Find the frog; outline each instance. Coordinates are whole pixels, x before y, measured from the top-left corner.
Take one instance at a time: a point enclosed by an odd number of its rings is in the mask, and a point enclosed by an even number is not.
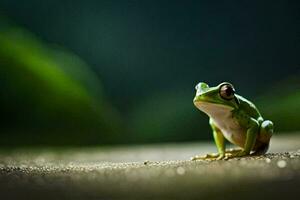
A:
[[[210,88],[206,82],[200,82],[195,86],[196,94],[193,100],[194,105],[201,111],[208,115],[209,119],[209,124],[212,130],[212,133],[217,150],[218,153],[215,153],[203,155],[198,155],[191,158],[193,160],[204,160],[208,159],[213,160],[220,160],[247,156],[262,155],[268,151],[271,137],[272,137],[274,130],[274,126],[272,121],[264,119],[257,108],[252,102],[237,94],[233,85],[228,82],[223,82],[218,85]],[[235,145],[240,148],[230,149],[226,149],[226,140]]]

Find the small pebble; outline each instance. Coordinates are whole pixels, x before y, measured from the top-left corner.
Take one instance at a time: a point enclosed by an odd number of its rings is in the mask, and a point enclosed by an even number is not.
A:
[[[280,160],[277,162],[277,166],[280,168],[285,168],[287,164],[285,160]]]
[[[270,163],[271,161],[271,159],[269,158],[267,158],[265,159],[266,163]]]
[[[178,167],[176,170],[177,174],[180,175],[184,175],[185,173],[185,169],[182,167]]]
[[[145,160],[144,163],[144,165],[146,165],[150,163],[150,161],[149,160]]]

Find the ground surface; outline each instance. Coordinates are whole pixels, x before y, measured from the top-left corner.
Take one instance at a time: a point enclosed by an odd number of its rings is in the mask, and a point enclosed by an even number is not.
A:
[[[300,191],[300,134],[273,137],[270,151],[267,155],[258,157],[248,157],[223,161],[189,161],[190,157],[198,153],[214,152],[215,148],[212,143],[207,143],[152,145],[106,148],[40,149],[5,151],[0,151],[0,199],[208,199],[278,199],[287,198],[298,199]]]

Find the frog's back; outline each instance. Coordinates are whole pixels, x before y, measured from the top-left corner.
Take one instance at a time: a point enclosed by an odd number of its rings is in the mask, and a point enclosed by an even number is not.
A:
[[[239,95],[236,95],[236,96],[238,99],[240,103],[239,106],[240,110],[243,110],[246,114],[255,119],[257,119],[262,116],[261,115],[255,105],[250,101]]]

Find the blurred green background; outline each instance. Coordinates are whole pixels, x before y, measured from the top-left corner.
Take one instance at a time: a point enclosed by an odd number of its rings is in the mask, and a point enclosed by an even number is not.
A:
[[[264,117],[274,121],[277,134],[300,131],[300,11],[300,1],[223,1],[218,3],[210,1],[130,1],[74,1],[0,0],[0,108],[1,112],[0,133],[0,146],[53,145],[87,145],[193,141],[210,139],[211,135],[207,117],[193,106],[194,86],[201,80],[213,86],[223,81],[228,81],[233,83],[238,93],[255,102]]]

